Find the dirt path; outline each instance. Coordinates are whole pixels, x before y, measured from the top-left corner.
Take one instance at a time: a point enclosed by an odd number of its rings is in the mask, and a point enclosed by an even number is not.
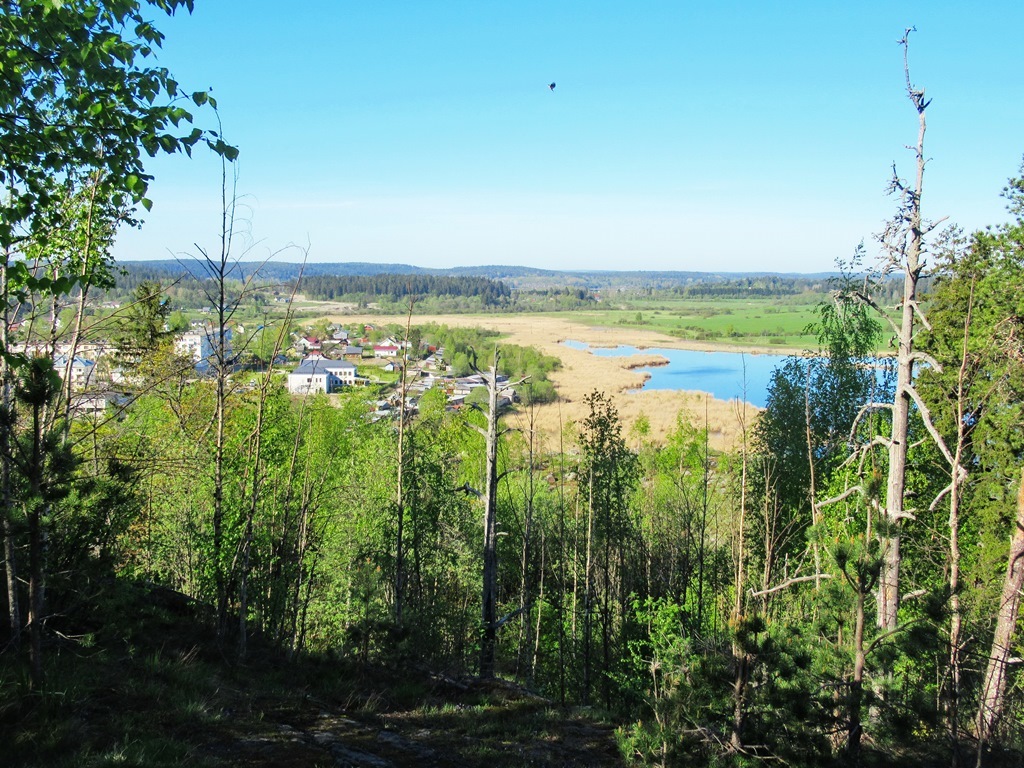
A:
[[[653,354],[612,358],[595,356],[584,350],[571,349],[560,342],[573,339],[594,346],[612,347],[622,345],[718,351],[779,354],[779,349],[739,347],[682,340],[651,331],[624,327],[597,327],[572,322],[572,314],[561,316],[533,315],[442,315],[413,317],[416,324],[435,323],[456,327],[480,327],[495,330],[507,336],[510,343],[535,347],[562,360],[563,368],[551,376],[562,402],[538,407],[536,417],[537,430],[550,448],[557,448],[560,427],[583,419],[588,411],[582,401],[586,394],[596,389],[610,395],[622,418],[627,436],[640,415],[646,416],[651,425],[650,439],[660,441],[675,428],[679,415],[700,428],[708,421],[712,447],[723,450],[735,447],[741,439],[743,418],[750,423],[758,410],[754,405],[719,400],[704,392],[638,391],[647,376],[631,369],[665,359]],[[347,323],[405,324],[405,317],[338,315],[331,320]]]

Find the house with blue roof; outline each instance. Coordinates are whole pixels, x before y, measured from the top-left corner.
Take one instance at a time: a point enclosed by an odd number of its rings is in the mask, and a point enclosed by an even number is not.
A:
[[[78,390],[83,389],[92,383],[95,366],[94,361],[78,356],[73,357],[69,367],[67,355],[59,355],[54,358],[54,369],[63,378],[70,375],[72,388]]]

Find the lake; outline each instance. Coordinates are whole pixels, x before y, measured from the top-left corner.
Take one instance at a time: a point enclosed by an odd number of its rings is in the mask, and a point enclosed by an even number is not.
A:
[[[722,400],[743,399],[759,407],[766,406],[767,390],[773,371],[787,359],[787,355],[777,355],[734,352],[708,352],[663,348],[638,348],[630,346],[611,348],[591,347],[587,344],[570,340],[562,343],[573,349],[586,350],[595,355],[605,357],[622,357],[656,354],[669,360],[667,365],[636,368],[639,372],[649,373],[650,377],[642,387],[646,390],[672,390],[705,391]]]

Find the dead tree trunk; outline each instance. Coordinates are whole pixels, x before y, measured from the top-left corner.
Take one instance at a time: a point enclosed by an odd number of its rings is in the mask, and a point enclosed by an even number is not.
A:
[[[738,753],[744,750],[743,740],[746,718],[747,685],[750,671],[751,657],[749,651],[738,641],[744,616],[745,532],[747,465],[747,406],[745,396],[738,406],[738,413],[740,417],[742,439],[741,450],[741,477],[737,542],[735,582],[735,598],[732,617],[733,631],[732,651],[734,667],[733,692],[733,718],[730,739],[730,748]]]
[[[530,583],[529,574],[531,568],[532,540],[535,496],[534,475],[534,458],[536,431],[535,426],[535,408],[531,403],[527,416],[527,427],[528,432],[527,455],[528,469],[526,477],[524,523],[520,560],[521,572],[519,596],[520,605],[524,606],[531,602],[529,598]],[[531,632],[531,616],[524,611],[520,627],[519,649],[516,676],[520,679],[526,656],[532,643]],[[535,661],[531,661],[529,678],[532,683],[532,672]],[[543,579],[543,569],[541,569],[541,582]]]
[[[411,320],[416,298],[412,298],[409,303],[403,350],[399,392],[400,397],[397,453],[396,506],[396,558],[394,588],[394,616],[396,626],[400,628],[403,622],[405,587],[406,583],[404,529],[406,500],[405,496],[406,432],[407,408],[406,404],[408,389],[409,341],[411,333]]]
[[[1020,609],[1021,591],[1024,587],[1024,471],[1018,493],[1016,522],[1011,540],[1008,562],[992,644],[981,690],[976,722],[976,735],[979,741],[979,764],[983,744],[990,740],[1003,710],[1013,636]]]
[[[926,128],[926,111],[930,103],[923,89],[915,88],[910,79],[908,55],[909,28],[900,42],[904,52],[904,70],[907,94],[918,116],[918,133],[916,145],[910,148],[915,152],[915,176],[913,182],[905,182],[898,177],[894,168],[889,190],[900,199],[898,211],[879,238],[885,253],[880,270],[882,276],[900,272],[904,276],[899,322],[893,321],[867,291],[854,293],[853,298],[873,307],[893,331],[897,349],[897,378],[892,404],[873,404],[875,408],[884,407],[893,413],[890,436],[877,438],[889,450],[885,501],[878,532],[882,553],[881,569],[878,582],[876,620],[879,628],[888,633],[897,629],[900,597],[901,525],[910,516],[904,507],[910,415],[912,404],[917,405],[927,428],[946,458],[951,461],[951,457],[914,387],[914,365],[921,359],[940,366],[914,347],[915,320],[928,328],[928,323],[917,301],[918,284],[924,268],[924,239],[938,223],[925,223],[922,214],[923,181],[926,162],[924,143]]]
[[[960,365],[956,385],[956,442],[951,469],[949,512],[949,572],[948,583],[950,592],[949,681],[946,697],[948,722],[952,754],[952,764],[955,768],[961,764],[960,738],[961,734],[960,722],[962,678],[962,615],[959,594],[961,588],[960,579],[961,555],[959,540],[962,493],[962,486],[966,476],[964,465],[964,452],[975,421],[967,418],[966,409],[968,378],[970,328],[974,302],[974,285],[972,281],[967,315],[965,319]]]
[[[481,612],[482,629],[480,663],[480,677],[485,679],[494,677],[497,630],[502,623],[497,618],[497,586],[498,582],[497,535],[497,497],[498,483],[503,475],[499,475],[497,464],[499,439],[507,431],[498,427],[500,415],[499,394],[515,385],[508,382],[498,383],[498,367],[500,359],[500,351],[496,345],[491,366],[488,372],[481,371],[473,365],[474,371],[483,378],[488,392],[487,428],[474,427],[485,437],[485,470],[484,515],[483,578]]]
[[[915,88],[911,83],[907,58],[909,30],[902,40],[907,93],[918,115],[918,139],[914,148],[916,173],[912,188],[894,176],[891,189],[901,198],[900,211],[883,236],[883,244],[888,252],[888,264],[903,271],[904,282],[900,321],[896,329],[897,353],[897,379],[893,402],[883,529],[881,534],[883,556],[877,595],[877,623],[885,632],[896,629],[900,595],[899,590],[901,556],[900,526],[904,517],[904,504],[909,424],[913,385],[915,312],[919,312],[917,301],[918,281],[923,268],[922,255],[924,231],[921,204],[926,161],[923,148],[926,129],[926,110],[929,103],[923,89]]]

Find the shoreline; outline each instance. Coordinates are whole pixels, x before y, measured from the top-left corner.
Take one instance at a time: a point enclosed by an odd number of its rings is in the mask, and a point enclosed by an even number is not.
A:
[[[748,346],[725,342],[682,339],[662,335],[655,331],[645,331],[650,334],[659,336],[665,340],[657,343],[637,343],[627,344],[641,351],[661,348],[700,352],[717,352],[740,353],[755,355],[812,356],[807,350],[799,349],[795,347],[758,345]],[[583,343],[587,343],[589,347],[596,349],[605,349],[614,348],[624,344],[606,343],[592,343],[576,338],[567,338],[560,341],[577,341]],[[646,333],[642,329],[637,333]]]
[[[626,435],[641,418],[650,423],[649,440],[662,444],[682,419],[699,428],[707,425],[710,445],[719,450],[729,450],[736,446],[760,409],[749,403],[719,400],[700,390],[643,390],[648,375],[633,369],[652,365],[652,357],[667,364],[664,358],[651,353],[617,357],[602,357],[564,345],[566,338],[595,347],[633,346],[639,349],[661,348],[712,352],[719,351],[758,354],[794,354],[793,350],[761,347],[755,349],[733,345],[682,340],[641,329],[574,324],[567,312],[566,318],[548,315],[435,315],[413,316],[413,325],[433,323],[455,327],[478,327],[496,331],[504,335],[509,343],[534,347],[562,361],[562,367],[549,376],[559,395],[559,402],[536,407],[534,415],[538,431],[549,438],[557,440],[561,431],[588,416],[584,401],[589,393],[596,390],[607,394],[617,409]],[[404,327],[408,317],[393,315],[364,315],[331,313],[330,321],[345,323],[398,324]]]

